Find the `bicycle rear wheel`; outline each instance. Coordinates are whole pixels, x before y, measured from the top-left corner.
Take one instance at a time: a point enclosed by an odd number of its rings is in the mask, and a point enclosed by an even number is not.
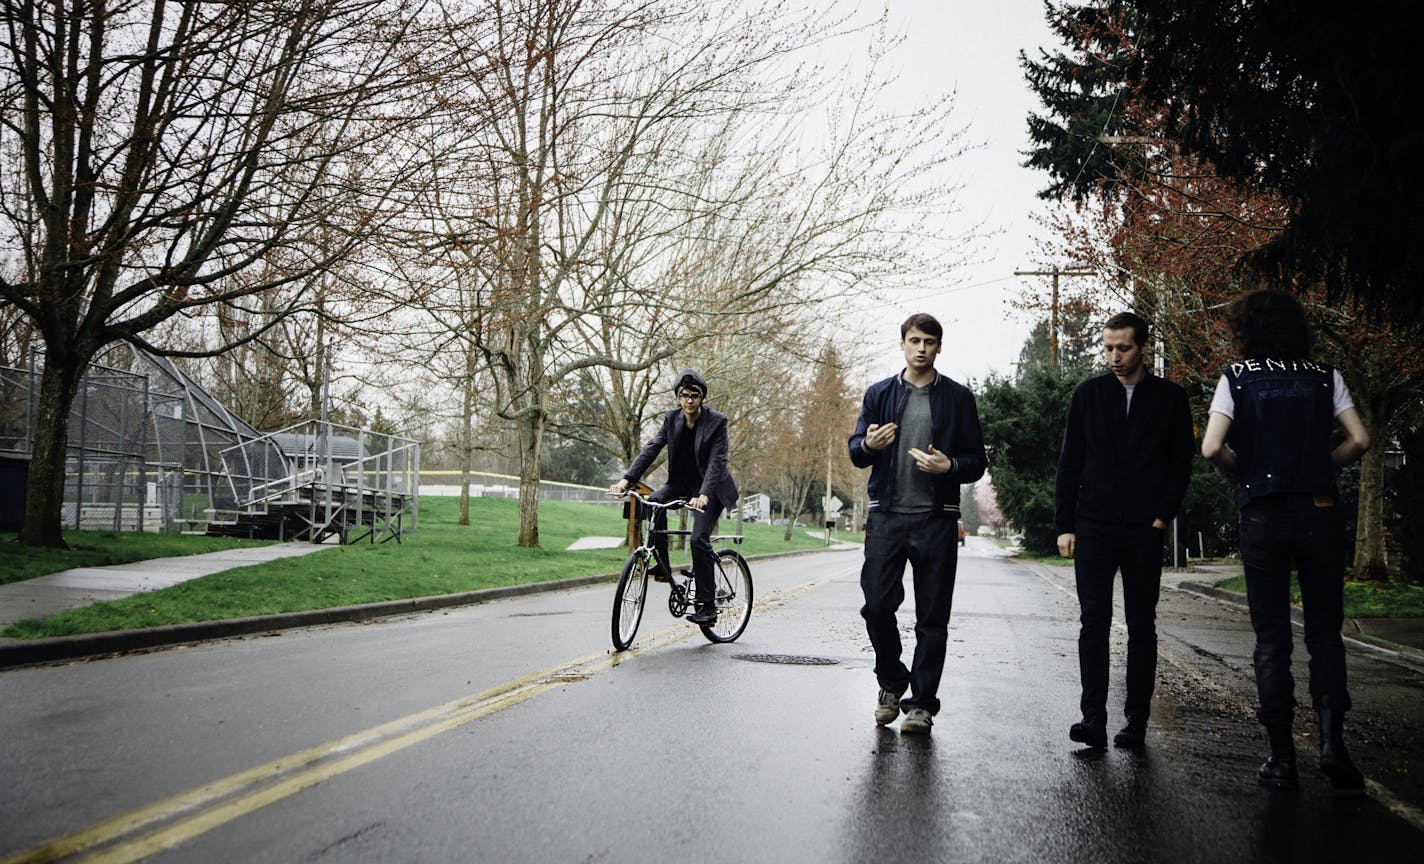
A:
[[[634,552],[628,559],[620,576],[616,589],[611,621],[612,642],[616,650],[621,651],[629,648],[640,624],[646,597],[649,569],[649,556],[643,552]]]
[[[753,586],[748,563],[739,553],[731,549],[724,549],[717,553],[714,581],[718,618],[716,623],[700,628],[707,639],[715,643],[731,642],[738,638],[746,627],[751,613],[753,600]]]

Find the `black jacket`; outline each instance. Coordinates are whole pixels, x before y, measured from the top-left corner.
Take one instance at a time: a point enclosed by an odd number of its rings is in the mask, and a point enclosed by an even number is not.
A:
[[[959,509],[959,486],[979,479],[985,473],[987,462],[975,400],[968,388],[937,372],[929,391],[934,448],[952,458],[950,473],[931,476],[935,513],[957,513]],[[868,426],[899,422],[910,392],[902,379],[903,371],[899,374],[875,383],[866,392],[855,430],[848,440],[849,457],[855,466],[872,468],[867,488],[871,513],[888,507],[892,500],[898,447],[896,443],[877,451],[865,448],[864,441]]]
[[[1135,386],[1130,416],[1127,412],[1126,390],[1113,374],[1109,373],[1083,381],[1072,396],[1060,455],[1055,490],[1055,523],[1059,533],[1073,533],[1078,517],[1106,523],[1150,525],[1155,518],[1170,522],[1180,507],[1190,475],[1195,436],[1187,398],[1181,386],[1148,373]]]
[[[701,482],[698,492],[721,502],[724,508],[734,507],[739,493],[728,468],[728,450],[727,416],[704,406],[694,430],[694,454]],[[686,425],[681,407],[668,411],[657,433],[647,443],[623,476],[631,482],[639,481],[662,449],[670,444],[675,444],[677,438],[686,432]]]

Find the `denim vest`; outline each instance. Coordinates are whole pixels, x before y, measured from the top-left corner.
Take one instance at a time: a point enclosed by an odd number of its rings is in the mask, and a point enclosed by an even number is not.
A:
[[[1334,420],[1332,367],[1307,360],[1250,359],[1234,363],[1224,372],[1235,403],[1235,414],[1227,439],[1236,457],[1240,475],[1238,507],[1263,496],[1281,494],[1335,495],[1334,473],[1330,460],[1331,447],[1330,438]]]

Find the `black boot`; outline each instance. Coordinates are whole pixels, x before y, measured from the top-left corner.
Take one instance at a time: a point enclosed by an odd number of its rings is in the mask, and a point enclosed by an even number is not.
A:
[[[1268,726],[1267,733],[1270,744],[1271,754],[1267,761],[1258,769],[1258,782],[1264,786],[1281,789],[1291,789],[1296,788],[1298,780],[1295,749],[1290,725]]]
[[[1343,722],[1344,712],[1336,708],[1319,708],[1317,712],[1320,725],[1320,770],[1329,778],[1336,789],[1356,791],[1365,788],[1363,775],[1351,760],[1343,740]]]
[[[1130,717],[1125,726],[1113,738],[1114,747],[1136,749],[1144,747],[1145,741],[1146,719],[1139,717]]]
[[[1085,718],[1083,721],[1072,724],[1070,728],[1070,740],[1086,745],[1090,749],[1100,750],[1107,748],[1107,738],[1105,724],[1093,724]]]

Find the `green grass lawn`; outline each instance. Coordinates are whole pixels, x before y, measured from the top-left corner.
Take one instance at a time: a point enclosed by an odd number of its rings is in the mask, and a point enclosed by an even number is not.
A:
[[[243,539],[134,532],[92,531],[65,531],[63,537],[70,549],[35,548],[18,545],[15,533],[0,533],[0,585],[74,568],[114,565],[155,558],[191,555],[242,547],[268,545],[273,541],[252,541]]]
[[[1424,617],[1424,586],[1389,583],[1346,581],[1344,585],[1344,615],[1348,618],[1389,617]],[[1246,590],[1245,578],[1241,576],[1215,583],[1216,587],[1245,594]],[[1291,585],[1292,604],[1300,605],[1301,600],[1299,587],[1293,575]]]
[[[567,545],[584,536],[623,536],[625,524],[617,507],[551,501],[540,503],[540,550],[517,547],[517,500],[484,497],[471,500],[470,526],[457,525],[458,498],[427,498],[422,501],[418,530],[405,535],[402,543],[336,545],[311,554],[218,573],[156,591],[66,612],[43,619],[19,622],[0,633],[4,637],[36,638],[305,610],[461,592],[508,585],[618,572],[627,554],[623,548],[566,552]],[[824,542],[798,527],[789,543],[783,539],[785,528],[746,523],[740,552],[747,556],[802,549],[824,548]],[[687,552],[673,551],[674,565],[686,564]],[[724,519],[718,528],[730,534],[736,525]]]

